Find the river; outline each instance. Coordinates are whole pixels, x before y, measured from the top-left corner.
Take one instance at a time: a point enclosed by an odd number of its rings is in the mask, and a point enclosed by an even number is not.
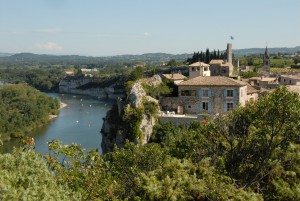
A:
[[[56,139],[61,141],[65,144],[69,144],[76,143],[81,145],[86,150],[99,148],[98,149],[101,154],[101,139],[102,139],[100,131],[103,123],[103,118],[112,105],[112,101],[101,101],[93,99],[87,96],[74,95],[51,93],[47,93],[47,95],[55,98],[68,105],[61,109],[59,115],[47,124],[33,130],[30,136],[35,138],[35,148],[37,152],[44,154],[48,153],[47,142]],[[13,146],[19,146],[19,140],[14,139],[8,142],[4,142],[4,146],[0,146],[0,152],[11,152]]]

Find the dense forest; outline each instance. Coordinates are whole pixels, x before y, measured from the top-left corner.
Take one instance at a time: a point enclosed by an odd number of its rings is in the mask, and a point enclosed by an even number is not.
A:
[[[22,150],[17,150],[12,154],[0,154],[0,200],[28,199],[61,200],[296,200],[300,199],[299,161],[300,149],[300,123],[298,119],[300,112],[300,100],[297,94],[290,92],[285,88],[279,88],[255,102],[250,102],[244,107],[238,107],[230,114],[202,122],[194,122],[188,126],[180,125],[176,126],[169,123],[157,126],[151,138],[151,142],[143,146],[137,146],[130,141],[121,149],[115,149],[112,153],[100,155],[97,150],[91,150],[86,154],[79,145],[75,144],[66,146],[55,140],[49,142],[49,155],[42,156],[34,152],[34,144],[29,139]]]
[[[58,114],[59,103],[56,99],[49,97],[45,95],[39,91],[33,88],[23,84],[17,84],[15,85],[4,86],[0,88],[0,133],[4,141],[8,140],[12,137],[20,137],[25,135],[31,131],[35,127],[48,121],[50,114]]]

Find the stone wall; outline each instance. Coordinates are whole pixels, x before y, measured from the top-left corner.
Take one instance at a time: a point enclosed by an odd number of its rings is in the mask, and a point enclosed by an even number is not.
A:
[[[184,113],[191,114],[199,114],[205,112],[201,110],[202,102],[209,102],[209,110],[204,113],[215,114],[219,113],[221,114],[227,112],[226,107],[226,103],[233,103],[234,107],[238,106],[239,104],[244,105],[247,101],[247,86],[239,87],[224,87],[212,86],[208,87],[186,86],[179,86],[179,97],[168,97],[160,99],[160,106],[163,111],[173,111],[177,112],[179,106],[182,106],[184,110]],[[180,91],[185,91],[187,90],[192,90],[196,92],[194,96],[183,96]],[[234,93],[234,97],[229,97],[225,96],[224,91],[232,89]],[[209,90],[209,96],[205,97],[201,94],[204,89]]]

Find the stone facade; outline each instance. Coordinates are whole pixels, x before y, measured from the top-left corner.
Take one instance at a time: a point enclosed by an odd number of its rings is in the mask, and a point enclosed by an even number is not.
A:
[[[174,97],[162,98],[160,101],[160,105],[163,111],[174,111],[178,112],[178,108],[183,108],[183,113],[192,114],[200,114],[204,113],[211,114],[220,114],[228,112],[234,109],[238,105],[244,106],[248,100],[247,91],[247,86],[246,85],[242,86],[179,86],[179,93],[178,97]]]
[[[279,83],[282,85],[300,85],[300,76],[298,75],[281,75],[279,78]]]
[[[210,65],[207,64],[202,62],[197,62],[195,63],[194,63],[190,65],[189,66],[189,79],[190,79],[200,76],[208,76],[212,75],[210,73]]]
[[[222,60],[211,60],[209,64],[210,65],[211,75],[212,76],[222,76],[229,77],[233,76],[233,65],[227,62],[225,62]]]

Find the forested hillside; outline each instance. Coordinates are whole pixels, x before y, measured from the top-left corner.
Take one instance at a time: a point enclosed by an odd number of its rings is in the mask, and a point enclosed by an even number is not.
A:
[[[12,137],[19,137],[27,134],[31,129],[44,123],[48,121],[50,114],[58,114],[59,102],[55,99],[47,96],[43,94],[37,90],[31,87],[21,84],[12,85],[6,86],[0,88],[0,134],[2,135],[2,139],[8,140]]]

